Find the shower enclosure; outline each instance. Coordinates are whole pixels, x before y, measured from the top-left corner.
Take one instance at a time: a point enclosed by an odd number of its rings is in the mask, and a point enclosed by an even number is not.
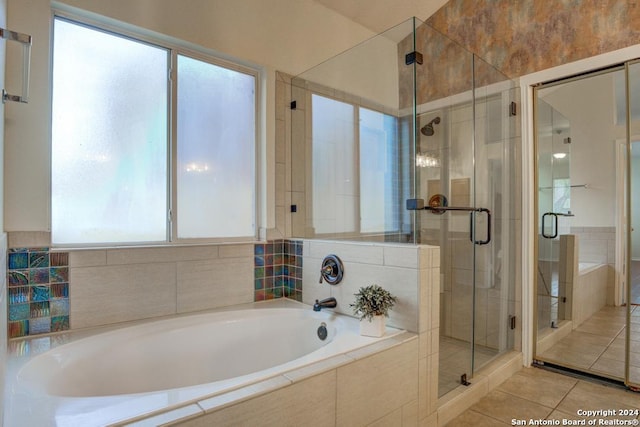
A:
[[[638,150],[640,135],[640,64],[633,60],[534,85],[533,94],[537,190],[536,201],[536,266],[536,317],[534,363],[578,371],[624,384],[633,389],[640,390],[640,336],[638,327],[640,295],[640,238],[638,233],[640,220],[637,187],[640,183],[640,158]]]
[[[518,96],[516,85],[488,64],[424,23],[413,18],[291,79],[291,189],[292,207],[296,212],[291,221],[292,236],[301,238],[436,245],[440,247],[439,396],[473,381],[474,373],[496,357],[519,346],[516,285],[518,280],[520,217],[520,168],[521,162]]]

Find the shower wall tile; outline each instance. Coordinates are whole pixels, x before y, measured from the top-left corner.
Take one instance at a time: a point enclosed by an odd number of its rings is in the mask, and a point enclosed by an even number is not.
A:
[[[64,311],[64,315],[68,316],[69,312],[68,285],[68,252],[52,252],[46,247],[36,247],[32,248],[10,248],[7,259],[8,337],[11,338],[52,332],[52,319],[51,300],[56,299],[55,309],[57,313]],[[68,321],[55,324],[56,331],[69,329]]]

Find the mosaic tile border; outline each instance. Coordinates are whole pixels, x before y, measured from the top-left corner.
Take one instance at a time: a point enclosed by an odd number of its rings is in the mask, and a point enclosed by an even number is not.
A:
[[[8,252],[7,263],[8,337],[12,338],[68,330],[70,326],[69,317],[69,281],[68,252],[51,252],[47,246],[36,248],[10,248]]]
[[[302,277],[303,255],[303,242],[295,240],[276,240],[254,245],[254,301],[259,301],[285,297],[302,302]]]

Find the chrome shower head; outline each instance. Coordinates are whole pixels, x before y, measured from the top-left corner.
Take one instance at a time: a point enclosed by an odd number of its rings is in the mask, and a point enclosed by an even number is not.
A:
[[[426,136],[430,136],[434,135],[434,129],[433,125],[435,124],[439,124],[441,120],[439,116],[437,116],[432,120],[424,126],[421,129],[421,133]]]

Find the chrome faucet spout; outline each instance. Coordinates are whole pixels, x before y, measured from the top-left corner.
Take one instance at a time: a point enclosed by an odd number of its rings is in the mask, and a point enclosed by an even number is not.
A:
[[[316,311],[321,311],[322,308],[335,308],[337,305],[337,301],[334,297],[330,297],[320,301],[316,299],[315,303],[313,306],[313,310]]]

